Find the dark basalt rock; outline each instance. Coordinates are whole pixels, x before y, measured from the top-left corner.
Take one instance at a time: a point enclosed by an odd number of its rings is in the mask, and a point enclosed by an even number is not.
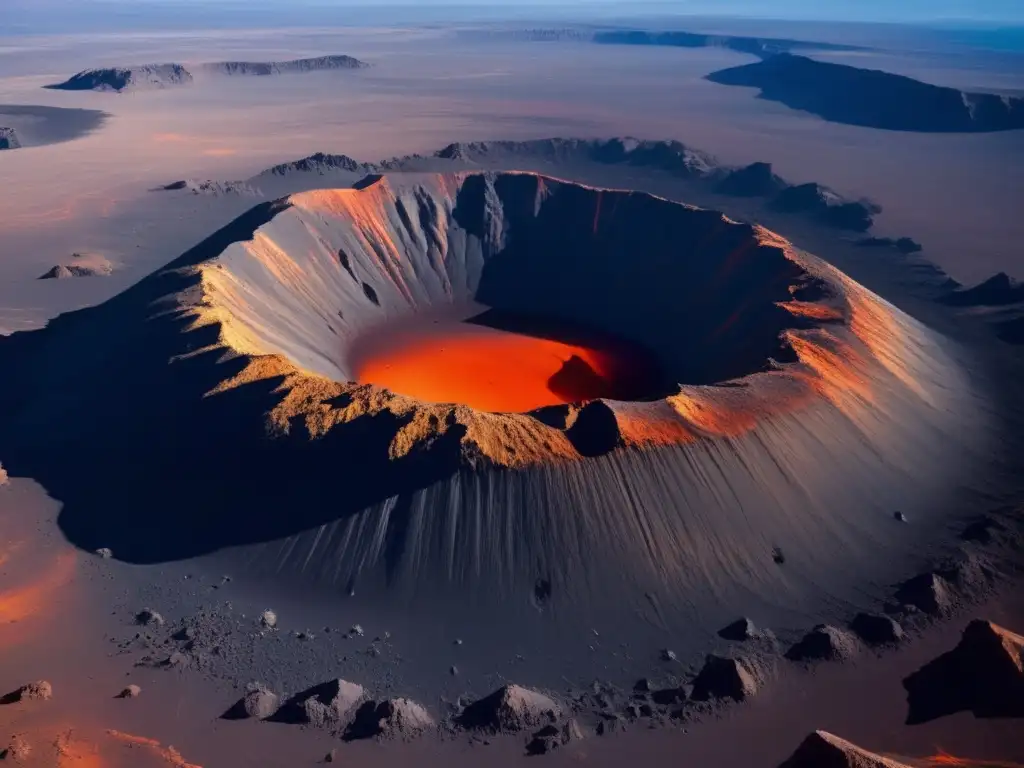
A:
[[[712,655],[707,655],[704,665],[694,682],[692,698],[697,701],[705,701],[713,699],[731,698],[738,701],[743,701],[756,693],[758,689],[757,681],[745,663],[739,660]]]
[[[871,645],[879,645],[900,642],[905,636],[902,628],[895,620],[887,616],[874,614],[860,613],[851,621],[851,629],[865,642]]]
[[[966,710],[980,718],[1003,717],[1024,717],[1024,638],[991,622],[976,619],[968,625],[956,647],[926,665],[903,681],[908,701],[908,724],[922,723],[947,715]]]

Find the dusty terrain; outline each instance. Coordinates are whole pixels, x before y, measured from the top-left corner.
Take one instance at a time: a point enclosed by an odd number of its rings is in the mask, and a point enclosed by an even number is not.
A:
[[[0,250],[0,463],[0,754],[30,766],[294,766],[333,760],[362,765],[594,764],[799,766],[837,750],[888,766],[1015,765],[1024,761],[1020,731],[1021,521],[1019,292],[1020,131],[972,136],[901,134],[835,125],[703,80],[708,73],[752,61],[746,40],[819,41],[814,50],[843,61],[907,56],[891,36],[735,26],[736,44],[722,47],[697,28],[699,47],[599,44],[577,38],[409,25],[405,28],[26,38],[0,49],[0,102],[109,113],[88,128],[59,114],[0,106],[0,125],[16,124],[22,148],[4,153]],[[45,90],[71,73],[147,61],[293,62],[343,50],[372,65],[355,76],[328,71],[111,94]],[[511,368],[439,367],[428,396],[400,365],[436,365],[475,323],[463,357],[500,354],[508,334]],[[980,52],[942,83],[972,91],[1022,87],[1007,61]],[[637,354],[652,362],[651,374],[626,383],[617,371]],[[950,693],[941,712],[919,710],[921,689]],[[500,398],[494,409],[463,402],[480,392]],[[428,334],[402,335],[427,322],[457,322]],[[502,387],[533,396],[510,406]]]

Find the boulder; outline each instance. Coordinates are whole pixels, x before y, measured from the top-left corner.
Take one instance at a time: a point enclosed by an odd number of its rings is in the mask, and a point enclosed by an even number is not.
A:
[[[742,701],[756,693],[758,686],[757,682],[747,665],[740,660],[713,655],[708,655],[702,668],[695,681],[691,698],[698,701],[727,698]]]
[[[871,645],[880,645],[900,642],[905,637],[902,627],[893,619],[887,616],[875,614],[859,613],[853,620],[850,626],[853,632],[865,642]]]
[[[827,625],[818,625],[785,653],[787,659],[798,661],[821,660],[843,660],[852,657],[856,651],[856,639],[848,633],[835,627]]]
[[[519,731],[548,724],[556,720],[560,714],[561,708],[553,699],[542,693],[515,685],[507,685],[468,706],[463,712],[459,719],[460,724],[468,728],[481,728],[493,731]]]

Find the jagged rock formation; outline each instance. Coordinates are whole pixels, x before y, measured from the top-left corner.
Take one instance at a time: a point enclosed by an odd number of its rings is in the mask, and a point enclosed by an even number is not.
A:
[[[826,660],[839,661],[849,659],[856,653],[857,645],[855,638],[846,631],[827,625],[822,624],[817,626],[786,652],[786,658],[795,661],[811,661]]]
[[[254,197],[262,194],[259,189],[243,181],[200,181],[188,179],[173,182],[158,188],[163,191],[173,191],[184,190],[196,195],[206,195],[213,196],[232,195]]]
[[[77,91],[84,90],[121,92],[127,90],[159,88],[187,85],[193,81],[192,73],[179,63],[142,65],[133,67],[117,67],[86,70],[78,73],[62,83],[44,86],[51,89]]]
[[[1024,303],[1024,283],[1015,280],[1005,273],[1001,272],[994,275],[976,286],[953,291],[940,298],[940,302],[948,305],[965,307],[974,306],[1001,306],[1019,303]]]
[[[809,214],[821,223],[831,227],[862,232],[870,228],[873,223],[873,215],[881,212],[881,208],[876,205],[863,202],[846,202],[831,190],[819,184],[811,182],[799,185],[787,187],[778,193],[770,202],[771,207],[782,212]]]
[[[975,620],[967,626],[958,645],[951,651],[939,657],[905,679],[903,683],[908,699],[908,724],[917,724],[965,710],[971,711],[976,717],[1024,717],[1024,638],[989,621]]]
[[[13,127],[0,127],[0,150],[11,150],[21,148],[21,143]]]
[[[553,723],[558,717],[562,709],[553,699],[542,693],[515,685],[506,685],[484,698],[469,705],[459,717],[459,724],[467,728],[499,731],[516,732]]]
[[[845,740],[824,731],[816,731],[806,738],[794,754],[778,768],[911,768],[906,765],[889,758],[869,752]]]
[[[320,71],[361,69],[369,67],[367,63],[346,55],[330,55],[326,56],[276,62],[252,62],[236,61],[218,62],[201,65],[201,70],[207,73],[231,76],[267,76],[304,73]]]
[[[773,173],[771,163],[756,162],[747,166],[728,172],[718,184],[717,189],[720,193],[734,196],[747,197],[770,197],[776,195],[788,186],[785,181]]]
[[[322,175],[331,171],[343,171],[357,173],[368,173],[376,170],[376,165],[361,163],[346,155],[337,155],[317,153],[300,160],[276,165],[262,172],[261,175],[284,175],[291,172],[303,172],[316,173]]]
[[[696,179],[710,174],[718,165],[710,155],[686,146],[677,141],[651,141],[624,137],[607,140],[590,140],[567,138],[556,138],[521,142],[513,141],[466,142],[451,144],[436,153],[436,157],[446,159],[471,160],[475,157],[499,154],[526,154],[553,161],[588,160],[605,164],[621,164],[657,169]]]
[[[969,92],[933,85],[891,73],[814,60],[809,58],[783,53],[755,63],[717,71],[707,76],[708,81],[726,85],[760,88],[760,97],[817,115],[829,121],[881,129],[922,132],[989,132],[1024,128],[1024,98]]]
[[[235,61],[206,63],[188,67],[175,63],[142,65],[130,67],[116,67],[85,70],[74,75],[66,81],[44,87],[59,90],[125,91],[186,85],[194,82],[196,74],[215,76],[268,76],[334,70],[353,70],[368,67],[367,63],[346,55],[325,56],[277,62],[247,62]]]

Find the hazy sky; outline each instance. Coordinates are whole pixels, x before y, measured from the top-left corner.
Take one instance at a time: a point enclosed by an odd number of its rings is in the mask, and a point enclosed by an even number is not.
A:
[[[569,20],[679,16],[681,26],[688,15],[819,21],[902,22],[933,24],[956,21],[992,24],[1024,24],[1024,0],[450,0],[0,0],[0,35],[58,31],[96,31],[135,28],[180,28],[192,26],[294,26],[347,24],[387,24],[508,19]]]

